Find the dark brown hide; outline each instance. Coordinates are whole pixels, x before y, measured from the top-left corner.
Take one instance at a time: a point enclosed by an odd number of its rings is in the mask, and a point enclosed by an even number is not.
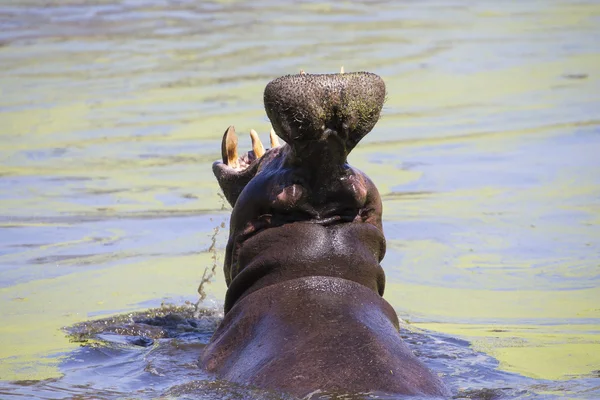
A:
[[[366,175],[346,164],[347,155],[377,122],[386,95],[382,79],[371,73],[347,74],[286,76],[269,83],[265,90],[265,108],[276,132],[287,143],[262,153],[262,144],[237,160],[237,137],[232,126],[226,131],[223,141],[223,161],[213,164],[213,170],[226,197],[233,206],[224,269],[228,289],[225,301],[225,317],[202,356],[201,365],[224,379],[303,396],[318,390],[343,392],[381,392],[408,395],[449,396],[449,392],[438,377],[423,365],[403,343],[398,332],[398,319],[392,307],[383,299],[385,276],[380,264],[385,252],[385,239],[383,235],[381,198],[374,184]]]

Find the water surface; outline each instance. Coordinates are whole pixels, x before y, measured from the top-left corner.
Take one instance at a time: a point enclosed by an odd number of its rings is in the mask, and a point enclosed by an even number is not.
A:
[[[200,394],[207,398],[229,395],[255,396],[241,388],[222,387],[190,366],[211,329],[205,328],[179,351],[171,349],[174,337],[149,350],[111,338],[97,338],[102,345],[81,348],[59,328],[83,321],[198,299],[196,290],[205,268],[218,267],[203,306],[219,310],[226,289],[220,271],[229,213],[209,166],[219,156],[220,136],[233,123],[240,133],[255,128],[266,139],[270,127],[262,105],[262,90],[270,79],[302,69],[315,73],[367,70],[381,75],[389,88],[383,118],[351,155],[350,162],[367,173],[376,183],[384,199],[384,225],[389,250],[383,263],[388,279],[386,297],[412,328],[426,329],[406,338],[460,396],[523,396],[593,398],[600,396],[600,24],[600,3],[593,1],[406,1],[324,2],[228,1],[216,2],[139,0],[77,1],[4,0],[0,5],[0,314],[0,391],[6,396],[62,397],[94,394],[114,399],[141,389],[139,396]],[[145,351],[154,351],[156,363],[186,364],[166,379],[144,369]],[[201,393],[197,387],[175,388],[190,382],[205,382]],[[249,138],[242,139],[241,148],[250,148]]]

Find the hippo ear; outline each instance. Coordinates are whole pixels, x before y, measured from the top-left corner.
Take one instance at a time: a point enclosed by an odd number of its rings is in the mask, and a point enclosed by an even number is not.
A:
[[[253,151],[246,154],[242,157],[238,157],[237,145],[238,141],[234,126],[230,126],[225,132],[222,141],[222,161],[216,161],[213,165],[213,172],[227,200],[233,208],[241,192],[251,179],[256,175],[258,163],[253,161],[264,154],[264,149],[255,131],[252,130],[250,134],[253,144]]]

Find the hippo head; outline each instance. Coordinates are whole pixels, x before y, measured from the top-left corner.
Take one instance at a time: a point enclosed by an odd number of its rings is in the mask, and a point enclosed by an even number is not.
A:
[[[269,284],[269,276],[276,275],[278,280],[299,275],[344,275],[343,268],[353,269],[353,260],[362,263],[350,278],[383,293],[383,274],[379,266],[385,247],[381,223],[381,200],[376,188],[365,174],[347,165],[347,156],[363,137],[372,130],[379,118],[385,98],[385,85],[380,77],[371,72],[314,75],[310,74],[289,75],[273,80],[266,86],[264,94],[265,109],[274,129],[271,133],[271,149],[265,150],[256,133],[251,131],[253,150],[238,157],[236,132],[232,126],[227,129],[222,141],[222,161],[213,163],[213,170],[228,202],[233,206],[229,240],[226,251],[225,276],[229,288],[225,304],[225,312],[251,288],[256,289]],[[329,270],[322,266],[325,256]],[[280,146],[278,136],[286,143]]]

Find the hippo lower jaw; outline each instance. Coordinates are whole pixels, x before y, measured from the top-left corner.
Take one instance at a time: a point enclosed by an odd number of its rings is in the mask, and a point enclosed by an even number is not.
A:
[[[227,287],[224,319],[203,353],[200,365],[224,379],[303,396],[316,390],[345,392],[380,392],[409,395],[448,396],[448,392],[441,381],[416,358],[400,338],[397,315],[384,298],[385,276],[380,264],[386,250],[381,221],[382,209],[381,199],[373,182],[363,173],[346,164],[347,155],[372,128],[379,117],[386,90],[380,78],[368,73],[339,75],[288,76],[274,80],[265,88],[265,108],[277,134],[271,132],[271,149],[265,150],[256,133],[251,131],[253,150],[238,157],[236,129],[229,127],[222,138],[222,162],[213,163],[213,170],[226,197],[233,207],[224,266]],[[277,135],[287,143],[279,146]]]

